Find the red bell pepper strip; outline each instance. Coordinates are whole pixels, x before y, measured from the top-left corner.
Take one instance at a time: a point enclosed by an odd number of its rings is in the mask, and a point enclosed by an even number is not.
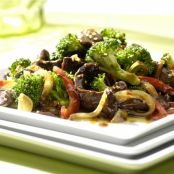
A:
[[[67,108],[64,106],[61,107],[61,109],[60,113],[62,118],[68,119],[71,114],[79,111],[80,105],[80,101],[79,96],[76,90],[75,91],[75,87],[72,80],[70,79],[62,69],[56,66],[54,66],[53,69],[54,73],[55,72],[62,77],[66,90],[69,96],[69,100],[70,100],[69,104]]]
[[[152,77],[143,76],[139,76],[140,80],[146,81],[152,84],[154,87],[162,92],[167,93],[172,96],[174,96],[174,87],[173,89],[170,85],[166,84],[163,82],[159,80]]]
[[[168,113],[167,112],[160,102],[159,101],[155,99],[155,101],[156,111],[149,117],[153,120],[158,120],[162,118],[167,116]]]
[[[167,113],[170,114],[174,114],[174,102],[168,102],[171,108],[167,110]]]
[[[11,80],[0,80],[0,88],[6,89],[10,89],[11,88],[15,85],[15,81]]]
[[[174,71],[174,65],[172,65],[171,68],[172,71]]]
[[[1,87],[8,83],[8,81],[6,80],[0,80],[0,87]]]
[[[168,111],[167,109],[167,114],[174,114],[174,109],[169,109]]]
[[[170,107],[174,108],[174,102],[168,102],[170,106]]]

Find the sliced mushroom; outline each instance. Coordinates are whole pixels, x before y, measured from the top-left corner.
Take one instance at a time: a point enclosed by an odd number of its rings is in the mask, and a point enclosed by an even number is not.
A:
[[[76,73],[75,72],[85,63],[76,55],[72,55],[74,56],[68,57],[63,58],[63,61],[61,65],[62,69],[68,72]]]
[[[50,60],[50,56],[48,51],[44,49],[45,50],[42,50],[35,62],[32,64],[35,64],[41,67],[42,68],[46,69],[47,70],[52,70],[53,66],[56,66],[61,67],[62,60]]]

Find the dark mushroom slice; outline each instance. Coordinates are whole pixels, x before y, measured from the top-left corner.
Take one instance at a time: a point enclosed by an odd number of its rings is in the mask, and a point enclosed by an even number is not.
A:
[[[95,43],[103,40],[103,38],[98,32],[93,29],[89,29],[82,31],[79,35],[78,37],[81,43],[82,44],[89,47]]]
[[[72,72],[74,74],[84,63],[80,58],[74,55],[75,56],[67,57],[63,58],[63,61],[61,65],[62,69],[68,72]],[[74,58],[75,57],[77,58]]]
[[[0,106],[6,106],[4,107],[9,106],[13,103],[13,99],[12,94],[10,90],[2,90],[1,88],[0,93]]]
[[[50,55],[48,51],[44,49],[45,50],[42,50],[35,62],[32,63],[35,64],[41,67],[42,68],[46,69],[47,70],[52,70],[54,65],[55,66],[61,67],[62,61],[63,60],[50,60]]]
[[[52,70],[54,65],[55,66],[61,67],[61,65],[62,61],[58,60],[49,60],[51,61],[38,60],[37,62],[36,60],[36,65],[37,65],[44,69],[48,70]]]

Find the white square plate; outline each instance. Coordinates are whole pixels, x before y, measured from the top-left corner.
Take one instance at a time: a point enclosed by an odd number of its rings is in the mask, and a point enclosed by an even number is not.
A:
[[[164,129],[174,124],[174,116],[172,115],[166,117],[157,121],[150,123],[129,123],[109,124],[108,126],[104,127],[101,126],[96,123],[86,122],[81,121],[79,122],[67,120],[62,119],[54,117],[42,115],[34,113],[25,112],[14,109],[4,107],[0,107],[0,119],[22,124],[33,126],[35,127],[47,129],[70,134],[74,135],[88,138],[98,140],[105,142],[116,144],[127,144],[139,139],[140,138],[156,132],[158,133],[155,136],[162,134]]]
[[[174,140],[174,126],[172,126],[168,128],[166,128],[166,132],[161,135],[157,136],[155,136],[145,141],[138,142],[138,144],[126,145],[118,145],[101,141],[87,138],[70,134],[54,131],[36,127],[7,121],[1,120],[0,121],[0,128],[18,133],[20,133],[31,136],[40,138],[51,141],[57,143],[62,143],[66,145],[70,145],[75,147],[79,147],[85,149],[91,150],[105,154],[112,154],[112,155],[124,158],[138,158],[148,153],[149,154],[156,150],[160,146],[164,145]]]
[[[110,172],[123,174],[128,173],[133,173],[140,172],[143,170],[155,165],[168,159],[173,157],[174,153],[174,145],[169,144],[164,147],[162,147],[156,151],[152,153],[137,159],[128,159],[120,157],[110,154],[102,153],[95,151],[83,148],[73,146],[57,142],[55,142],[45,139],[12,131],[1,129],[0,140],[0,144],[10,147],[24,150],[30,152],[45,156],[63,160],[69,162],[97,169],[101,171],[105,171],[106,173]]]

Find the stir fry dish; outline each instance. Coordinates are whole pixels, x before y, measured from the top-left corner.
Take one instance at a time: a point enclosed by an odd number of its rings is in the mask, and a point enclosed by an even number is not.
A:
[[[112,28],[105,28],[99,32],[93,29],[88,29],[84,30],[78,34],[70,33],[62,37],[58,42],[55,48],[54,52],[49,52],[45,49],[41,50],[34,62],[27,58],[18,58],[9,66],[9,71],[0,82],[0,105],[6,107],[15,108],[20,110],[58,117],[65,119],[76,120],[94,119],[98,120],[102,119],[112,123],[124,122],[131,117],[140,117],[152,121],[160,119],[174,113],[174,61],[169,52],[161,56],[160,61],[154,61],[149,51],[138,44],[128,44],[125,33]]]

